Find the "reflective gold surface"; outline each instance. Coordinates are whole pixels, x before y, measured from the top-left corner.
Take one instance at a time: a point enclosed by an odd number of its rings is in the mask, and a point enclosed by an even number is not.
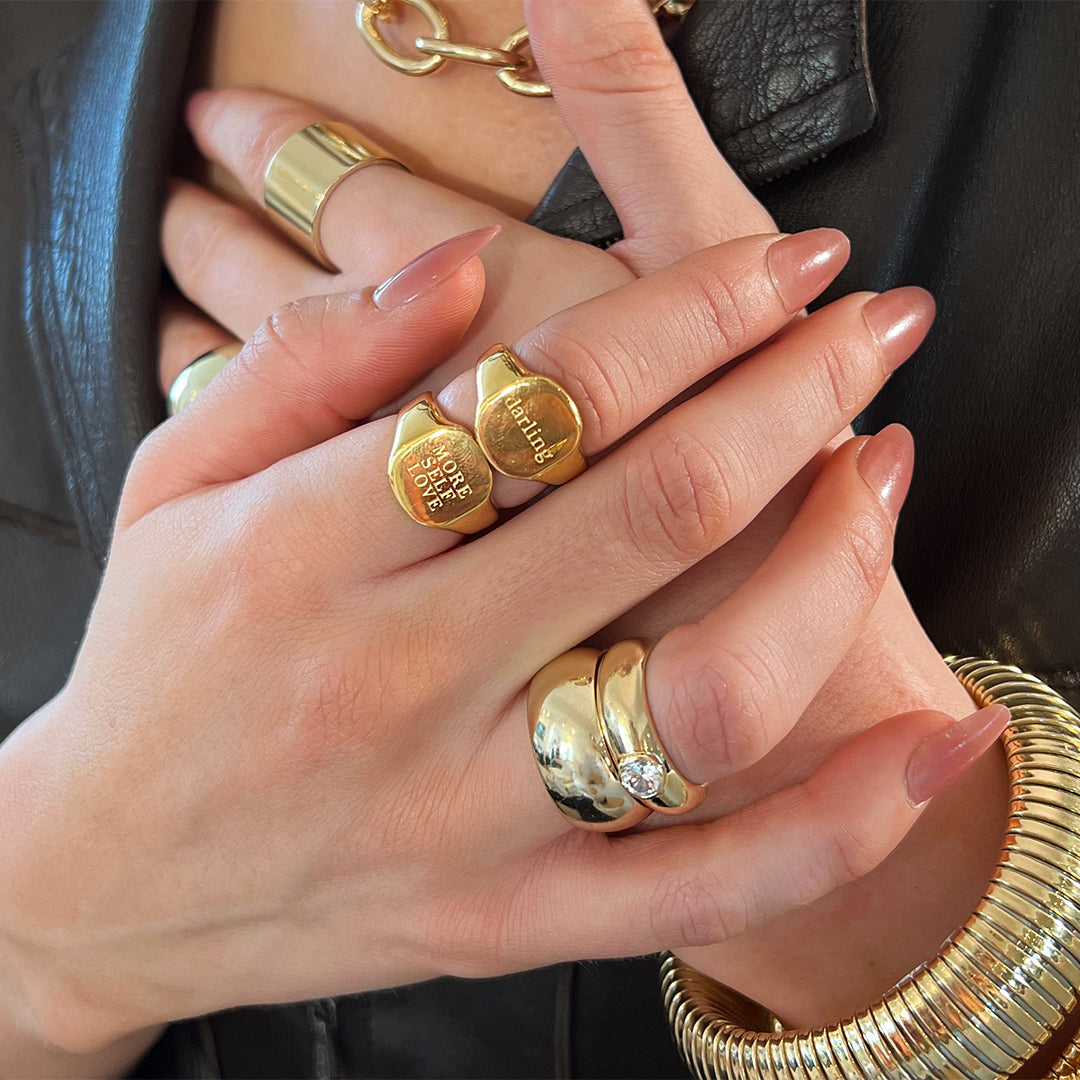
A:
[[[946,658],[979,706],[999,701],[1013,709],[1013,720],[1003,737],[1010,768],[1011,802],[1000,863],[977,909],[934,958],[900,982],[884,999],[841,1023],[813,1031],[772,1032],[761,1016],[748,1022],[749,1002],[668,955],[661,970],[665,1003],[680,1049],[696,1076],[746,1080],[768,1077],[809,1080],[996,1080],[1011,1075],[1043,1045],[1076,1004],[1080,985],[1080,716],[1048,686],[1013,667],[983,660]],[[1075,1039],[1047,1080],[1078,1076],[1080,1046]]]
[[[576,404],[554,380],[531,373],[506,346],[498,345],[480,358],[476,371],[478,398],[475,425],[477,439],[494,468],[509,476],[552,484],[564,484],[584,470],[585,462],[580,450],[581,420]]]
[[[685,779],[673,767],[655,729],[648,706],[645,684],[645,665],[651,645],[639,639],[627,639],[612,646],[602,655],[597,674],[597,705],[601,726],[609,751],[617,769],[627,759],[645,755],[658,761],[664,770],[662,789],[654,796],[640,799],[650,808],[666,814],[680,814],[691,810],[705,798],[706,789]]]
[[[447,59],[495,67],[497,77],[507,89],[525,96],[550,97],[551,88],[540,79],[528,73],[535,65],[520,51],[529,41],[528,28],[523,26],[509,34],[497,48],[449,40],[449,23],[445,14],[432,0],[358,0],[354,19],[369,48],[385,64],[409,76],[426,75],[437,71]],[[396,51],[385,39],[378,23],[394,21],[398,4],[417,10],[428,23],[432,36],[417,36],[414,45],[420,56],[410,56]],[[680,18],[692,7],[693,0],[650,0],[650,8],[657,17]]]
[[[650,812],[624,790],[613,770],[596,716],[595,677],[599,654],[595,649],[577,648],[561,655],[538,672],[531,682],[528,700],[528,720],[533,753],[546,788],[559,810],[577,826],[598,831],[625,829],[641,821]]]
[[[242,343],[238,341],[232,341],[224,344],[199,356],[182,370],[173,383],[169,390],[166,401],[166,413],[171,417],[192,403],[195,399],[209,384],[241,349]]]
[[[389,480],[398,502],[412,518],[421,524],[469,534],[481,531],[496,522],[497,514],[490,500],[493,476],[487,461],[472,435],[464,428],[450,423],[443,418],[430,394],[424,394],[400,411],[388,468]]]
[[[320,224],[327,196],[350,174],[369,165],[388,164],[407,170],[403,163],[391,157],[350,126],[336,122],[323,122],[308,126],[287,139],[270,161],[264,179],[264,203],[287,223],[293,233],[329,270],[338,270],[328,258],[321,240]]]

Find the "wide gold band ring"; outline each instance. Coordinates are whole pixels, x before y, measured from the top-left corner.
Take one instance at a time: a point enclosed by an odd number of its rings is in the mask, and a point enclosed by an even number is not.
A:
[[[388,467],[390,485],[399,503],[409,516],[422,525],[469,534],[481,531],[496,522],[497,514],[491,500],[493,477],[489,464],[473,436],[466,428],[451,423],[442,416],[432,396],[426,393],[400,410]]]
[[[351,173],[370,165],[387,164],[409,171],[403,163],[389,155],[349,125],[338,122],[321,122],[309,126],[289,137],[274,155],[266,169],[263,188],[265,206],[284,220],[299,240],[331,271],[339,270],[328,257],[321,240],[320,224],[327,197]]]
[[[596,831],[612,831],[630,828],[648,815],[649,809],[631,797],[621,784],[611,762],[596,712],[595,679],[599,654],[596,649],[576,648],[557,657],[537,673],[530,685],[527,709],[532,750],[542,779],[555,805],[575,826]]]
[[[696,807],[705,797],[707,789],[684,778],[673,766],[655,728],[648,705],[645,684],[645,664],[652,645],[639,639],[629,639],[611,646],[600,658],[596,678],[596,693],[598,718],[613,765],[624,788],[644,805],[663,814],[682,814]]]
[[[531,373],[506,345],[496,345],[478,361],[476,373],[478,400],[475,422],[476,438],[494,468],[508,476],[551,484],[562,484],[580,474],[587,467],[581,449],[582,421],[576,404],[561,386],[551,378]]]
[[[167,394],[166,405],[167,416],[172,417],[192,403],[195,399],[209,384],[241,349],[242,343],[236,340],[221,345],[200,355],[183,369],[173,382]]]

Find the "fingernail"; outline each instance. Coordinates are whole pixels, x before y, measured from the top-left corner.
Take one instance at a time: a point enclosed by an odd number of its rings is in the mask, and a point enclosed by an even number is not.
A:
[[[926,738],[914,750],[908,764],[906,779],[908,798],[913,806],[919,807],[957,778],[999,738],[1011,719],[1010,711],[1004,705],[996,704],[985,707]]]
[[[906,428],[899,424],[891,424],[868,440],[859,449],[856,458],[856,469],[870,489],[885,503],[893,520],[897,518],[910,487],[914,460],[914,446],[912,436]]]
[[[847,261],[850,253],[850,242],[842,232],[829,228],[819,228],[786,236],[772,243],[766,250],[766,267],[787,313],[794,314],[819,295],[836,276]]]
[[[916,286],[905,286],[874,296],[864,304],[862,311],[867,327],[875,340],[890,372],[909,358],[925,337],[934,318],[936,307],[932,294]]]
[[[398,308],[435,288],[451,276],[470,259],[476,255],[502,231],[498,224],[452,237],[423,253],[378,287],[373,294],[373,302],[380,309]]]

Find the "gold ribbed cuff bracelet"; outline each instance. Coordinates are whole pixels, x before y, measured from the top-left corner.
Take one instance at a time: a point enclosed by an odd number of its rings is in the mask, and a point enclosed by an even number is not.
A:
[[[946,661],[980,707],[998,702],[1009,707],[1013,718],[1003,737],[1010,771],[1011,799],[1004,845],[995,874],[977,908],[936,957],[910,974],[874,1005],[838,1023],[814,1030],[782,1031],[772,1014],[667,954],[660,970],[665,1007],[683,1057],[697,1077],[723,1080],[777,1078],[811,1080],[998,1080],[1012,1074],[1045,1043],[1076,1003],[1080,984],[1080,716],[1051,688],[1018,668],[982,659],[947,657]],[[1052,1075],[1065,1078],[1076,1074],[1069,1057],[1080,1058],[1074,1045]]]

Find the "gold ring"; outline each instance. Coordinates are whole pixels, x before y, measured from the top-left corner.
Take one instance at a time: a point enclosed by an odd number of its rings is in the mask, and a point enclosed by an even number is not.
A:
[[[495,469],[509,476],[552,484],[562,484],[580,474],[586,466],[580,447],[582,424],[577,406],[563,388],[552,379],[531,373],[508,347],[498,344],[479,359],[476,370],[478,398],[475,425],[477,440]]]
[[[612,646],[600,657],[596,679],[597,712],[608,750],[624,788],[647,807],[664,814],[682,814],[696,807],[705,797],[706,789],[687,780],[674,769],[655,729],[648,705],[645,684],[645,664],[652,645],[637,639],[628,639]]]
[[[528,697],[528,722],[533,753],[545,786],[556,806],[575,826],[596,831],[612,831],[631,827],[648,815],[649,809],[629,796],[613,768],[596,713],[595,679],[599,654],[596,649],[576,648],[557,657],[533,676]]]
[[[323,122],[310,125],[289,137],[274,155],[266,169],[263,188],[265,205],[285,221],[308,249],[331,271],[339,270],[326,255],[320,236],[320,221],[329,194],[350,174],[369,165],[388,164],[409,171],[403,163],[389,155],[347,124],[336,122]]]
[[[196,398],[240,350],[242,346],[241,341],[230,341],[200,355],[183,369],[173,382],[167,394],[166,405],[167,416],[172,417],[192,403]]]
[[[403,408],[400,412],[388,466],[388,475],[395,497],[409,516],[423,525],[469,534],[481,531],[496,521],[498,515],[490,499],[494,476],[473,435],[465,428],[447,421],[440,413],[432,396],[426,393]]]

